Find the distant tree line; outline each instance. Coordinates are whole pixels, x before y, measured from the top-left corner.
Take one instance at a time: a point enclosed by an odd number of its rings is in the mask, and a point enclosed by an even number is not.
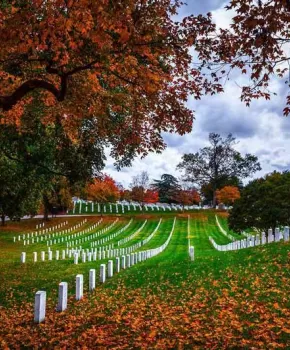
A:
[[[244,187],[241,179],[249,177],[261,168],[257,158],[251,154],[241,155],[234,147],[237,143],[231,134],[223,139],[220,135],[212,133],[209,136],[209,145],[194,153],[184,154],[177,168],[183,175],[179,179],[171,174],[164,174],[158,179],[150,180],[149,175],[146,171],[134,175],[128,189],[109,176],[101,172],[104,166],[104,155],[101,148],[97,148],[98,140],[89,139],[90,123],[82,124],[78,132],[72,136],[64,124],[57,121],[45,126],[35,110],[32,118],[28,109],[18,129],[13,125],[0,125],[0,214],[3,225],[7,216],[14,220],[18,220],[25,215],[35,215],[41,212],[47,220],[49,215],[72,209],[72,196],[104,204],[119,201],[138,202],[142,207],[147,203],[162,203],[186,205],[201,204],[215,208],[218,203],[231,207],[228,225],[234,230],[240,232],[251,227],[263,230],[270,227],[289,224],[290,212],[289,198],[290,192],[290,172],[268,174],[263,178],[254,180]]]

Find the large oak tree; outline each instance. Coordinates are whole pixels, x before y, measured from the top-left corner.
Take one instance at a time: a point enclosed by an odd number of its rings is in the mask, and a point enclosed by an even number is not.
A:
[[[214,29],[210,16],[190,16],[183,18],[180,22],[172,19],[183,2],[176,0],[125,0],[121,1],[101,0],[94,1],[90,0],[13,0],[0,3],[0,35],[1,39],[0,56],[0,113],[5,123],[17,124],[26,106],[40,100],[44,102],[43,118],[44,122],[53,121],[61,115],[61,122],[73,132],[84,119],[90,120],[95,127],[90,131],[111,144],[111,153],[120,165],[127,165],[136,153],[144,155],[153,150],[161,151],[165,146],[161,135],[162,131],[185,133],[192,129],[193,113],[186,105],[187,98],[191,95],[198,99],[204,93],[214,93],[222,90],[219,84],[210,84],[197,68],[192,67],[190,49],[196,42],[202,43]]]
[[[251,175],[255,172],[261,169],[257,157],[248,153],[243,157],[238,151],[234,149],[235,139],[230,133],[224,140],[219,134],[211,133],[210,132],[209,137],[210,146],[202,148],[199,152],[186,154],[183,155],[182,160],[177,167],[179,170],[184,171],[184,180],[189,182],[196,183],[201,187],[207,184],[211,184],[213,196],[212,201],[214,207],[216,204],[216,191],[219,187],[220,182],[226,178],[238,177],[240,179],[245,178]]]

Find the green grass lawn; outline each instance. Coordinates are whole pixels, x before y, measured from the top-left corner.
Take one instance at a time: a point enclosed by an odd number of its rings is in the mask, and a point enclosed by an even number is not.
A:
[[[209,241],[209,235],[219,244],[226,244],[230,241],[218,230],[213,212],[190,212],[189,229],[187,213],[178,215],[174,231],[167,249],[157,256],[121,271],[103,284],[98,283],[94,292],[88,292],[88,277],[90,268],[95,268],[98,279],[100,263],[106,263],[108,259],[74,265],[73,259],[54,261],[20,263],[21,243],[13,243],[13,236],[21,232],[29,232],[35,221],[16,224],[0,230],[0,249],[0,348],[83,348],[150,348],[165,349],[186,348],[215,349],[228,348],[263,349],[290,348],[290,244],[282,242],[237,251],[221,252],[215,251]],[[173,225],[174,215],[162,215],[162,223],[153,238],[139,250],[151,249],[160,246],[167,240]],[[33,307],[34,295],[37,290],[47,290],[47,317],[43,324],[37,325],[33,323]],[[68,309],[62,313],[55,312],[58,284],[62,281],[68,282],[69,292]],[[156,229],[160,215],[150,217],[142,230],[131,240],[121,247],[128,247],[148,237]],[[143,224],[145,216],[136,217],[126,231],[104,245],[115,243],[119,240],[132,234]],[[84,299],[75,302],[75,276],[80,273],[84,274]],[[98,238],[107,237],[128,223],[129,219],[126,215],[108,232]],[[25,247],[28,255],[47,247],[43,245]],[[195,248],[195,261],[190,261],[188,251],[189,240]],[[116,218],[106,218],[96,231],[111,224]],[[91,216],[85,226],[88,227],[100,219]],[[226,219],[222,217],[219,222],[227,229]],[[83,218],[70,217],[70,224]],[[55,246],[60,250],[65,248],[64,243]],[[91,243],[87,242],[82,247],[89,248]]]

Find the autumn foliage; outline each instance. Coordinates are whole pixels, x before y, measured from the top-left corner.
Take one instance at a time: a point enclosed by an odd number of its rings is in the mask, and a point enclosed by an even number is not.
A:
[[[236,200],[240,198],[240,192],[238,188],[239,187],[231,186],[226,186],[221,189],[216,191],[216,196],[218,203],[222,203],[226,205],[232,205]]]
[[[145,193],[144,200],[144,202],[149,203],[155,203],[159,201],[159,196],[157,191],[152,190],[148,189]]]
[[[101,178],[95,178],[92,183],[88,184],[86,189],[87,195],[88,200],[90,200],[94,202],[102,203],[115,202],[119,199],[120,195],[118,187],[117,187],[115,182],[110,176],[106,175],[105,175]]]
[[[33,105],[35,100],[43,102],[43,120],[48,122],[60,117],[63,124],[74,131],[84,118],[93,124],[92,132],[97,134],[112,145],[112,155],[116,158],[138,153],[145,154],[149,151],[163,149],[164,145],[161,135],[162,131],[185,133],[191,130],[194,113],[185,106],[189,95],[199,99],[203,93],[213,93],[221,89],[220,85],[210,84],[198,69],[192,67],[189,49],[196,41],[200,35],[206,36],[214,27],[209,16],[191,16],[183,18],[181,22],[172,19],[181,5],[181,1],[158,0],[160,1],[138,0],[111,1],[107,0],[91,1],[35,0],[23,1],[13,0],[0,3],[0,35],[1,39],[0,56],[0,109],[5,123],[17,124],[27,105]]]
[[[232,11],[233,16],[229,27],[218,30],[208,40],[205,44],[208,48],[202,48],[207,52],[203,61],[200,62],[200,69],[206,74],[210,74],[215,82],[224,83],[232,78],[236,79],[238,71],[247,78],[241,81],[241,100],[249,106],[253,99],[263,98],[269,100],[273,95],[277,93],[271,86],[271,81],[276,82],[277,78],[283,80],[289,87],[289,50],[288,45],[290,38],[290,33],[288,29],[288,24],[290,20],[290,4],[289,0],[272,0],[268,1],[258,0],[231,0],[225,8]],[[288,94],[284,111],[284,115],[288,115],[290,111],[290,95]]]
[[[174,199],[178,202],[177,203],[184,205],[190,205],[197,204],[201,201],[199,193],[194,189],[191,190],[181,190],[177,191],[177,192]]]
[[[131,199],[131,191],[127,189],[121,189],[120,192],[120,200],[123,201],[123,200],[126,201],[130,201]]]

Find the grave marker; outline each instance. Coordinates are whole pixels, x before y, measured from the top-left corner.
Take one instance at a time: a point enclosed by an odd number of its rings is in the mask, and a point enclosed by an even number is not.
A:
[[[34,322],[36,323],[40,323],[44,321],[45,320],[46,304],[46,292],[44,291],[38,291],[35,295],[34,314]]]
[[[83,276],[82,274],[78,274],[76,277],[76,300],[78,300],[82,299],[83,295]]]
[[[89,272],[89,290],[91,291],[95,289],[96,282],[95,278],[96,274],[96,270],[94,269],[90,269]]]
[[[106,266],[105,264],[101,264],[100,267],[100,282],[103,283],[105,282],[106,278]]]
[[[68,283],[66,282],[62,282],[59,284],[58,301],[57,311],[62,312],[66,310],[67,308],[67,301],[68,287]]]
[[[113,277],[113,262],[114,261],[110,260],[108,262],[108,276],[109,278]]]

